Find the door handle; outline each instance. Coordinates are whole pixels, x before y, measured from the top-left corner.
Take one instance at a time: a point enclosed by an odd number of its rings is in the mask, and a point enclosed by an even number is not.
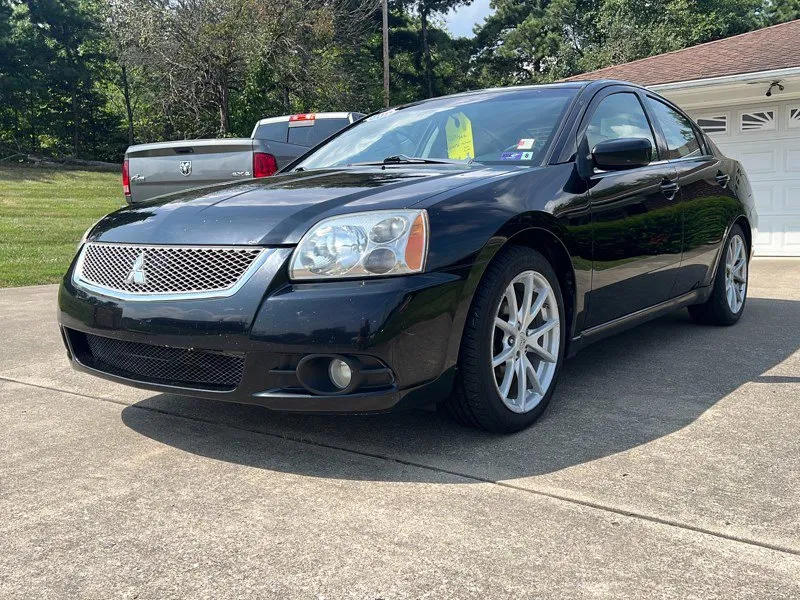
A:
[[[730,180],[730,175],[725,174],[721,173],[718,173],[715,178],[717,182],[721,187],[726,188]]]
[[[661,183],[660,188],[664,196],[671,200],[675,197],[680,188],[676,182],[671,181],[665,178]]]

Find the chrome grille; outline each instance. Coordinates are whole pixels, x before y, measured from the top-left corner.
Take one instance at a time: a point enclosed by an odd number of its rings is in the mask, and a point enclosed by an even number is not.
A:
[[[83,248],[76,266],[75,277],[78,283],[87,284],[116,295],[135,296],[160,295],[216,295],[231,291],[252,273],[265,249],[254,247],[164,246],[153,246],[126,244],[87,243]]]
[[[90,356],[80,356],[80,360],[101,371],[139,381],[198,388],[203,389],[234,389],[240,382],[244,368],[244,355],[239,353],[226,353],[202,350],[174,348],[120,340],[89,334],[84,334]]]

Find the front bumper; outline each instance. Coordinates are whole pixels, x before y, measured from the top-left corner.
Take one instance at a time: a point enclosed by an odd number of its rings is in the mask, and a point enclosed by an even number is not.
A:
[[[226,298],[172,300],[122,300],[91,291],[73,283],[71,267],[59,291],[59,322],[73,367],[110,380],[155,391],[257,405],[285,411],[342,412],[377,412],[427,403],[450,390],[461,329],[455,324],[465,284],[461,275],[440,272],[373,280],[294,284],[286,278],[286,265],[291,249],[279,248],[235,294]],[[135,348],[152,347],[181,350],[180,355],[232,356],[242,358],[240,377],[235,385],[217,386],[177,380],[111,367],[91,353],[86,340],[103,338],[128,343]],[[305,356],[334,354],[350,357],[383,376],[365,380],[365,385],[348,393],[318,394],[302,387],[294,369]],[[160,356],[148,358],[150,366],[172,359]]]

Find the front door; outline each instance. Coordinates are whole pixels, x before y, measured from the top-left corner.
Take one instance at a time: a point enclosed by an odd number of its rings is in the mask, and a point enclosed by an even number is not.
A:
[[[653,148],[653,161],[649,166],[623,171],[592,171],[588,178],[592,224],[593,254],[592,288],[587,315],[586,327],[591,328],[665,301],[670,297],[681,258],[682,228],[680,197],[675,167],[660,156],[661,149],[637,93],[630,91],[619,92],[612,90],[605,95],[594,99],[581,128],[579,147],[590,151],[599,142],[611,139],[639,137],[649,139]]]

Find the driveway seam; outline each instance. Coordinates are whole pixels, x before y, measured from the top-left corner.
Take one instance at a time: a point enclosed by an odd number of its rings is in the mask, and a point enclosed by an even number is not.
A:
[[[752,539],[635,511],[631,511],[575,497],[517,485],[510,483],[486,478],[381,454],[367,452],[303,438],[246,428],[197,417],[188,416],[154,408],[134,405],[112,399],[23,381],[0,375],[0,380],[45,390],[108,403],[128,408],[146,411],[200,423],[219,426],[234,430],[313,446],[386,461],[458,477],[475,482],[486,483],[509,489],[618,515],[685,530],[756,547],[796,556],[800,556],[800,549]]]

